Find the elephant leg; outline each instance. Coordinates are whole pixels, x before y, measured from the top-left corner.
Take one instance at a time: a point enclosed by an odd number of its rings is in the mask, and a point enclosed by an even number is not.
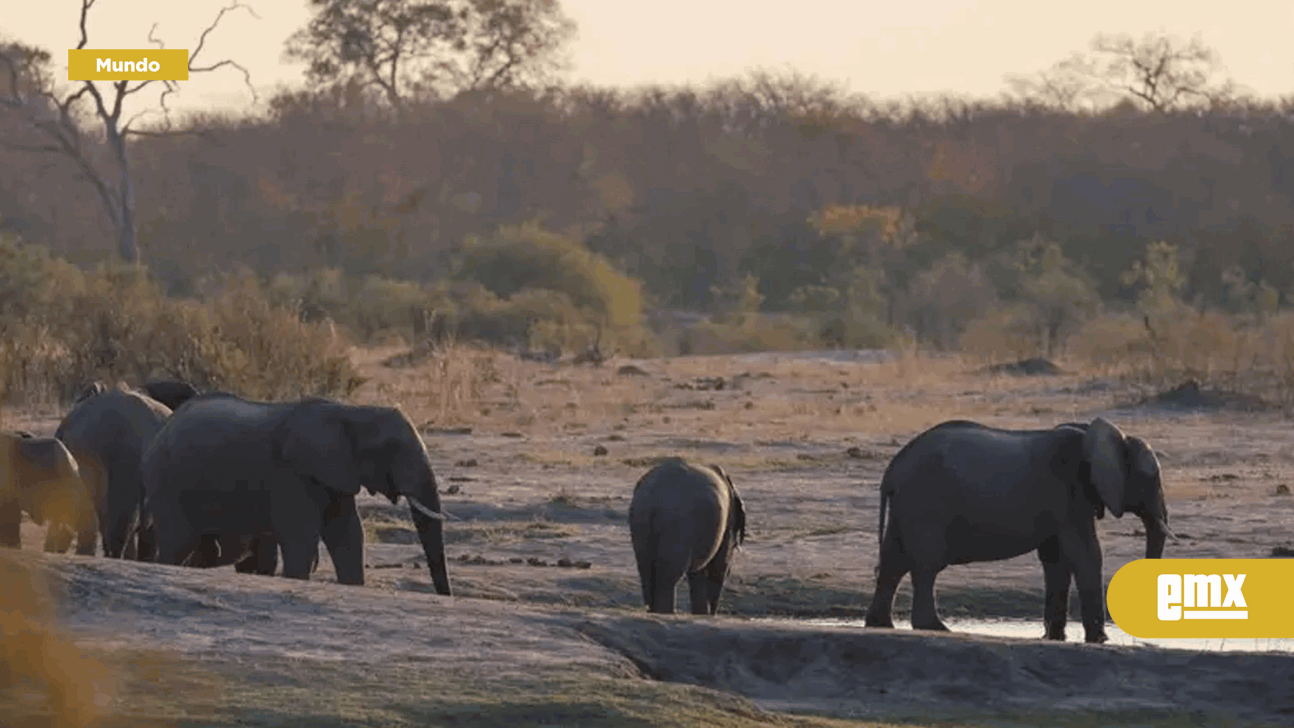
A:
[[[683,577],[685,569],[681,560],[677,561],[657,556],[653,556],[650,561],[650,598],[648,602],[649,612],[665,614],[674,614],[676,610],[676,591],[679,580]]]
[[[318,558],[318,537],[314,539],[297,539],[289,541],[280,541],[280,547],[282,551],[283,577],[305,580],[309,579],[313,563]]]
[[[865,627],[876,627],[893,628],[892,610],[896,593],[902,579],[909,571],[908,561],[892,531],[887,536],[880,550],[880,555],[876,578],[876,584],[871,603],[865,617]]]
[[[278,550],[277,543],[272,537],[262,536],[253,540],[252,547],[253,552],[234,565],[237,572],[273,576],[278,568]]]
[[[730,560],[731,548],[726,540],[713,560],[700,572],[701,582],[704,588],[704,602],[706,609],[705,614],[712,615],[717,614],[717,608],[725,582],[730,570]],[[691,592],[694,603],[692,614],[702,613],[696,610],[695,603],[697,596],[697,589],[694,585]]]
[[[1094,520],[1079,526],[1083,530],[1067,529],[1060,534],[1060,543],[1062,558],[1072,573],[1079,594],[1081,613],[1085,631],[1085,643],[1105,643],[1108,639],[1104,628],[1105,618],[1105,608],[1102,579],[1102,553],[1095,532]]]
[[[70,527],[62,523],[51,522],[46,531],[46,536],[44,544],[44,552],[64,554],[70,547],[75,535]]]
[[[1038,554],[1043,567],[1046,593],[1044,615],[1045,632],[1044,639],[1064,641],[1069,602],[1071,575],[1062,557],[1059,538],[1052,537],[1045,540],[1038,548]]]
[[[149,527],[150,549],[154,562],[173,565],[183,565],[191,559],[203,556],[204,539],[201,533],[194,530],[179,509],[169,507],[163,510],[154,510]],[[141,546],[144,539],[141,533]]]
[[[198,537],[189,538],[176,534],[159,534],[154,560],[158,563],[174,565],[186,565],[192,560],[200,560],[202,543]]]
[[[21,549],[21,532],[20,528],[22,513],[20,503],[16,502],[0,503],[0,546],[17,549]]]
[[[120,558],[133,559],[143,562],[151,562],[156,561],[157,549],[157,540],[156,529],[154,525],[141,523],[137,531],[132,538],[128,539],[127,548]],[[129,553],[133,548],[134,554]],[[108,555],[105,547],[105,556]]]
[[[92,521],[87,521],[77,528],[76,539],[76,554],[80,555],[91,556],[96,555],[96,547],[98,536],[98,529],[96,524]]]
[[[123,558],[127,550],[128,535],[131,529],[131,515],[127,513],[114,513],[110,512],[107,518],[107,527],[102,529],[103,547],[105,555],[111,558]]]
[[[913,588],[913,602],[911,620],[912,628],[920,630],[950,631],[940,618],[937,611],[934,589],[935,579],[941,569],[922,565],[914,565],[911,571],[911,576]]]
[[[686,575],[688,580],[690,601],[690,612],[694,615],[708,615],[713,613],[709,611],[708,596],[708,588],[705,570],[700,570],[695,572],[691,572]]]
[[[333,561],[338,583],[352,585],[364,585],[364,533],[354,496],[336,496],[324,511],[320,535]]]

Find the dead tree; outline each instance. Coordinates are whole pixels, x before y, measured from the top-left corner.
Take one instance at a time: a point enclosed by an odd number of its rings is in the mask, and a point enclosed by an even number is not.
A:
[[[126,263],[139,263],[138,230],[135,215],[135,194],[127,142],[132,137],[201,134],[196,128],[174,129],[165,99],[180,88],[175,80],[111,81],[105,91],[93,80],[78,81],[70,90],[56,90],[56,75],[47,68],[51,57],[47,51],[14,43],[0,47],[0,107],[9,109],[17,119],[14,135],[0,138],[0,145],[13,150],[52,154],[69,159],[92,185],[114,230],[118,253]],[[241,8],[260,19],[250,7],[235,1],[219,11],[212,23],[203,30],[187,62],[190,75],[232,67],[242,72],[246,86],[256,98],[247,69],[228,58],[205,66],[195,65],[209,35],[227,13]],[[157,102],[164,117],[159,128],[139,129],[134,124],[152,108],[123,120],[123,107],[128,99],[155,84],[165,86]],[[84,117],[82,103],[88,98],[91,103],[89,112],[103,127],[103,141],[111,158],[111,166],[98,163],[94,142],[88,142],[80,118]],[[97,0],[83,0],[79,18],[80,37],[76,49],[84,49],[88,44],[87,16]],[[162,49],[166,45],[154,36],[158,24],[154,22],[147,39]]]

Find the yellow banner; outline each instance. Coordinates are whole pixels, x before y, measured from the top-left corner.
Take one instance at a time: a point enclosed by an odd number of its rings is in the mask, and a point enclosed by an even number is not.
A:
[[[189,51],[185,49],[70,49],[68,60],[68,77],[70,81],[91,80],[115,81],[124,80],[189,80]]]
[[[1132,636],[1145,639],[1185,638],[1208,639],[1237,638],[1294,638],[1294,559],[1141,559],[1126,564],[1112,576],[1107,593],[1107,605],[1111,618],[1120,629]]]

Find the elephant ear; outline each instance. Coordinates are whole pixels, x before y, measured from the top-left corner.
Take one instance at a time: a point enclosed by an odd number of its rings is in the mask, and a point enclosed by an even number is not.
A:
[[[743,543],[747,535],[746,528],[746,513],[744,508],[744,504],[735,487],[731,487],[731,494],[730,509],[731,507],[730,521],[731,527],[736,536],[735,545],[739,547]]]
[[[1116,426],[1099,416],[1088,427],[1083,441],[1084,455],[1088,463],[1091,481],[1101,500],[1115,517],[1121,517],[1124,511],[1126,481],[1127,477],[1125,467],[1126,438]]]
[[[361,486],[360,477],[350,425],[340,413],[329,407],[306,401],[300,405],[275,429],[274,438],[276,457],[298,474],[342,494],[357,495]]]
[[[734,545],[738,546],[744,541],[746,534],[746,516],[743,502],[730,477],[722,467],[717,465],[709,465],[709,467],[727,483],[729,489],[730,503],[729,527],[735,536]]]
[[[1140,438],[1129,436],[1127,440],[1128,448],[1131,454],[1130,460],[1132,469],[1139,474],[1147,478],[1154,479],[1160,477],[1160,467],[1159,462],[1155,454],[1148,444]]]

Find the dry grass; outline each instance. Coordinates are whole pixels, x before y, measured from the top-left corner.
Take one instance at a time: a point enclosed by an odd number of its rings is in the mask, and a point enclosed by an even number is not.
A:
[[[975,374],[979,362],[965,357],[928,355],[914,350],[901,352],[891,360],[867,364],[760,355],[746,364],[725,356],[699,356],[636,361],[649,376],[618,375],[619,361],[600,367],[555,365],[524,361],[507,354],[459,345],[442,349],[420,366],[402,370],[366,365],[394,354],[394,348],[364,352],[358,363],[374,380],[356,393],[361,400],[399,404],[428,427],[470,427],[483,432],[516,433],[532,439],[583,433],[624,432],[629,426],[701,432],[714,439],[758,437],[804,440],[845,433],[864,435],[913,432],[947,419],[972,416],[983,408],[981,400],[960,395],[972,389],[980,399],[1018,387],[1013,377]],[[542,465],[586,465],[597,461],[591,452],[575,452],[538,445],[525,453],[529,461]],[[725,385],[715,390],[713,382],[722,379]]]
[[[10,720],[36,721],[61,728],[78,728],[91,725],[111,701],[116,686],[107,668],[78,649],[51,618],[52,596],[34,573],[0,564],[0,713],[6,715],[6,725],[20,725]]]

